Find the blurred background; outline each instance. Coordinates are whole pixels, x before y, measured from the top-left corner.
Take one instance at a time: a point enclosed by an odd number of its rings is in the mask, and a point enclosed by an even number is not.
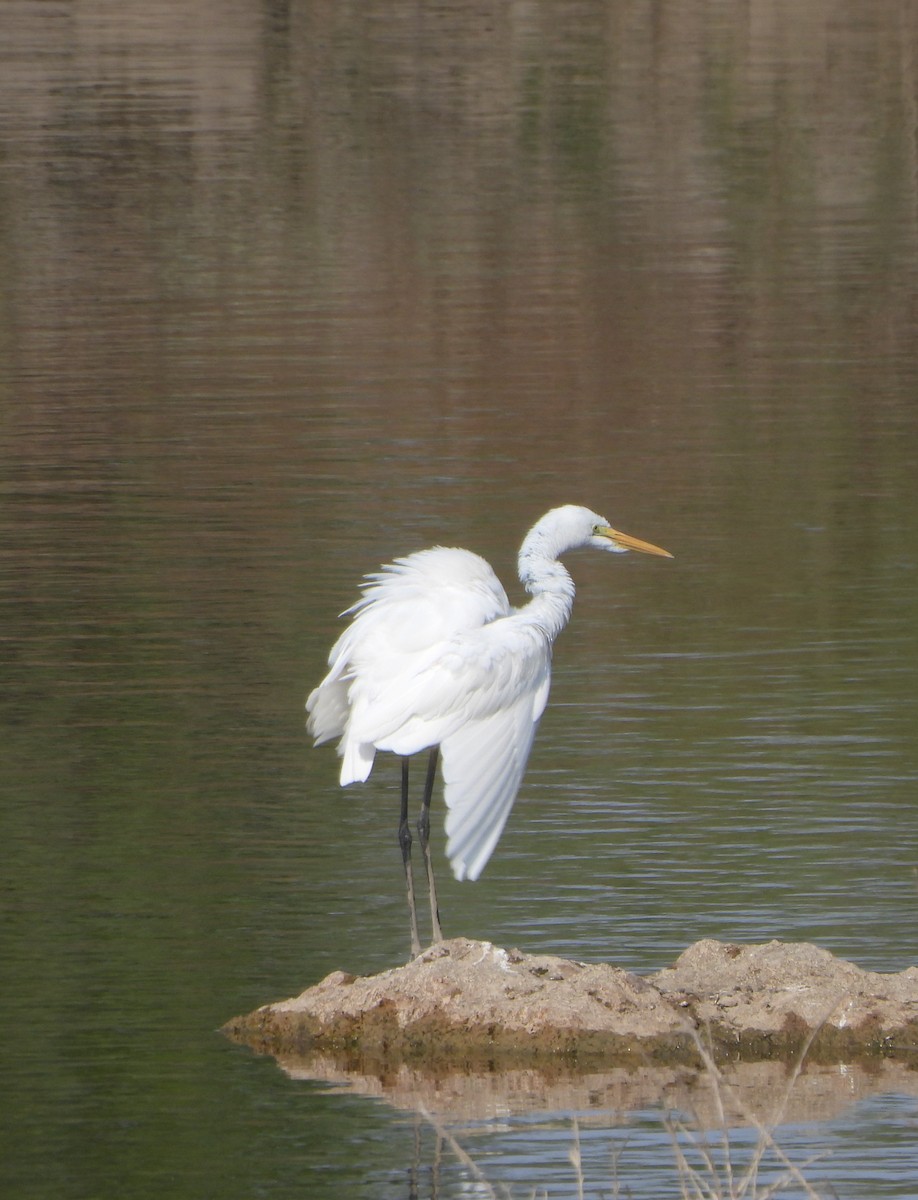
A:
[[[913,0],[682,0],[328,1],[18,0],[0,10],[0,655],[3,1025],[4,1190],[19,1197],[377,1197],[488,1194],[454,1155],[429,1166],[423,1127],[379,1102],[323,1093],[224,1043],[214,1030],[232,1015],[301,990],[336,968],[365,973],[397,965],[409,949],[397,827],[398,764],[382,755],[368,784],[340,791],[333,749],[310,750],[302,710],[363,574],[395,556],[439,542],[484,553],[518,602],[514,556],[527,527],[555,503],[582,502],[676,558],[571,556],[578,593],[572,624],[556,645],[553,693],[512,818],[484,877],[473,886],[449,880],[437,805],[434,837],[445,932],[652,971],[694,940],[812,940],[870,970],[898,971],[914,963],[918,869],[918,356],[918,7]],[[915,1097],[892,1092],[787,1136],[831,1148],[817,1172],[843,1195],[914,1196]],[[474,1126],[475,1152],[495,1187],[575,1196],[566,1110]],[[635,1117],[620,1175],[635,1196],[667,1196],[667,1140],[653,1111]],[[588,1182],[609,1187],[607,1143],[596,1136]]]

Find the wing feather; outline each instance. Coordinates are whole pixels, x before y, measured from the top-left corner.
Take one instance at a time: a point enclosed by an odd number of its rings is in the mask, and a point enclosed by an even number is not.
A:
[[[474,880],[478,878],[497,844],[519,789],[538,723],[538,715],[533,716],[533,695],[531,691],[508,708],[500,709],[488,717],[465,724],[441,743],[442,769],[445,786],[444,796],[447,807],[446,830],[448,839],[446,851],[456,878]]]
[[[378,749],[406,755],[440,744],[447,810],[447,852],[456,878],[477,879],[492,854],[519,789],[537,725],[547,699],[550,676],[550,640],[543,627],[512,611],[504,591],[487,562],[467,551],[437,548],[402,558],[369,578],[360,600],[347,613],[353,618],[331,650],[328,675],[307,699],[308,727],[319,742],[340,735],[341,783],[367,779]]]
[[[400,741],[418,748],[432,744],[432,729],[416,702],[419,675],[442,654],[445,643],[511,613],[509,602],[502,586],[487,561],[467,550],[437,547],[401,558],[368,577],[359,600],[344,614],[353,618],[331,649],[328,674],[307,698],[307,728],[318,744],[338,736],[342,784],[368,778],[380,739],[404,728]]]
[[[490,718],[502,711],[513,709],[519,701],[531,714],[542,715],[551,650],[542,631],[511,616],[447,641],[402,666],[400,674],[377,682],[362,676],[351,687],[352,710],[348,734],[400,755],[410,755],[443,741],[466,725]]]

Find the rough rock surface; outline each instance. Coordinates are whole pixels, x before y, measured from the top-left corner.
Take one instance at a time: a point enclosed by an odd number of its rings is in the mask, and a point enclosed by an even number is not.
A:
[[[687,1062],[696,1060],[699,1036],[719,1056],[758,1059],[790,1056],[806,1047],[810,1055],[829,1061],[880,1055],[918,1060],[918,967],[890,975],[867,972],[813,945],[778,943],[742,946],[706,940],[689,947],[672,967],[644,978],[611,966],[504,950],[489,943],[458,938],[435,945],[405,966],[365,978],[336,971],[298,997],[268,1005],[228,1023],[223,1032],[259,1050],[282,1055],[332,1050],[351,1065],[422,1061],[429,1070],[486,1062],[506,1064],[561,1059],[586,1063]]]
[[[656,974],[648,982],[669,1002],[691,1009],[693,1020],[710,1028],[723,1044],[748,1042],[751,1038],[780,1043],[795,1032],[804,1040],[815,1033],[824,1053],[835,1043],[841,1055],[857,1053],[918,1055],[918,966],[896,974],[871,973],[812,944],[772,942],[744,947],[706,939],[686,949],[673,966]]]

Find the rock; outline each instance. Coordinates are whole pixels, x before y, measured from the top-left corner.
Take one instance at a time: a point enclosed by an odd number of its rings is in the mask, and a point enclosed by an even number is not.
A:
[[[838,1061],[846,1057],[868,1055],[918,1055],[918,968],[912,967],[896,975],[868,972],[810,943],[785,944],[777,941],[744,947],[705,939],[686,949],[672,968],[659,972],[647,981],[669,1002],[689,1010],[695,1023],[709,1030],[713,1042],[722,1052],[735,1045],[746,1057],[769,1058],[772,1051],[784,1055],[813,1040],[812,1054]]]
[[[459,938],[437,944],[404,966],[366,978],[337,971],[293,999],[270,1004],[228,1023],[223,1031],[233,1039],[278,1056],[330,1053],[347,1069],[375,1070],[407,1061],[432,1072],[483,1065],[559,1062],[571,1065],[696,1062],[700,1038],[717,1056],[759,1060],[790,1057],[804,1049],[825,1062],[876,1055],[918,1058],[918,967],[889,976],[865,971],[807,943],[740,946],[706,940],[689,947],[672,967],[645,978],[612,966],[505,950],[488,943]]]

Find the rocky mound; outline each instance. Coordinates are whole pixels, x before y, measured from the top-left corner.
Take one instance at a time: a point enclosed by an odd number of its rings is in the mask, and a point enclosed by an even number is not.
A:
[[[437,944],[406,965],[368,978],[337,971],[296,998],[270,1004],[229,1022],[223,1031],[233,1039],[278,1056],[331,1051],[350,1066],[413,1061],[431,1071],[464,1066],[562,1060],[566,1063],[693,1062],[699,1036],[718,1056],[757,1060],[789,1057],[802,1050],[823,1061],[880,1056],[918,1059],[918,967],[895,974],[869,973],[811,944],[733,945],[707,940],[689,947],[672,967],[644,978],[611,966],[505,950],[488,943],[459,938]]]

